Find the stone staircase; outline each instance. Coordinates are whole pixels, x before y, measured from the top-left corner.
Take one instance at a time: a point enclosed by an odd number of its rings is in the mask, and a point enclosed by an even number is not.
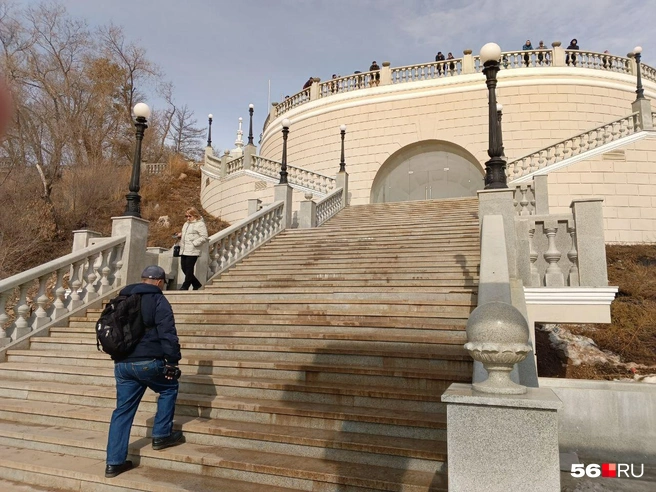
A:
[[[476,198],[351,206],[317,229],[288,230],[198,292],[166,292],[174,308],[183,353],[181,382],[175,422],[186,434],[186,444],[154,452],[148,439],[156,404],[156,395],[147,391],[133,426],[129,455],[140,466],[113,479],[104,479],[105,439],[114,402],[113,367],[107,356],[96,351],[93,325],[99,310],[71,319],[67,327],[53,328],[48,337],[33,338],[29,350],[11,350],[0,368],[0,479],[47,490],[242,491],[360,492],[377,490],[412,492],[446,490],[446,414],[439,395],[453,382],[471,381],[472,363],[464,348],[466,319],[476,304],[479,258],[479,235]]]

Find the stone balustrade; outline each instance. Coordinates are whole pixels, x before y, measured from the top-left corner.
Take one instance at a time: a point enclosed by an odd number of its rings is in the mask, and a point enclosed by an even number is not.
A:
[[[144,165],[145,169],[148,174],[163,174],[167,171],[168,167],[168,163],[144,163]]]
[[[208,279],[224,271],[245,257],[260,246],[267,242],[285,229],[285,201],[280,200],[258,211],[244,220],[225,229],[209,237],[209,266]]]
[[[226,163],[226,170],[225,175],[227,176],[235,173],[239,171],[244,169],[244,158],[245,157],[241,156]]]
[[[124,261],[125,236],[97,239],[95,244],[8,278],[0,281],[0,346],[4,346],[89,303],[119,287],[122,283],[121,272]],[[11,309],[14,299],[13,314]]]
[[[532,181],[514,187],[515,190],[513,203],[516,211],[517,216],[527,216],[536,214],[536,197],[535,188]]]
[[[221,165],[222,165],[221,159],[215,156],[211,153],[211,149],[208,150],[210,151],[205,153],[205,160],[204,164],[207,165],[211,166],[219,170],[221,169]]]
[[[330,177],[316,172],[297,167],[287,164],[288,180],[291,185],[324,195],[335,188],[335,178]],[[275,179],[280,177],[281,162],[276,161],[259,156],[253,156],[250,170]]]
[[[343,188],[337,188],[331,193],[316,203],[316,226],[319,226],[332,217],[344,207],[344,203]]]
[[[638,112],[630,115],[579,134],[565,140],[556,143],[507,163],[506,168],[506,174],[510,181],[535,172],[548,166],[583,153],[640,131]]]
[[[447,60],[431,62],[420,64],[410,65],[391,69],[391,79],[393,84],[405,83],[438,78],[455,76],[463,73],[463,60],[460,58]]]
[[[379,72],[365,72],[329,80],[321,83],[316,79],[312,87],[303,90],[279,103],[272,103],[270,117],[265,122],[265,130],[271,121],[292,109],[312,100],[333,96],[337,94],[370,88],[374,86],[412,82],[478,73],[482,72],[483,66],[478,55],[472,55],[471,50],[465,50],[463,57],[436,62],[430,62],[391,68],[388,62],[384,62]],[[636,61],[628,57],[590,51],[566,50],[556,44],[552,49],[519,50],[503,52],[500,66],[502,70],[526,68],[559,67],[582,68],[599,70],[625,74],[636,74]],[[656,83],[656,69],[641,62],[642,78]]]

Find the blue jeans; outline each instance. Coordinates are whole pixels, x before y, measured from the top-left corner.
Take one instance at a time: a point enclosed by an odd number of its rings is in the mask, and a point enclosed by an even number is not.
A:
[[[138,362],[120,362],[115,364],[115,371],[117,401],[115,410],[112,415],[109,431],[107,447],[107,465],[121,465],[127,458],[130,433],[134,418],[141,400],[147,387],[159,394],[156,414],[152,431],[152,438],[164,438],[169,436],[172,431],[176,400],[178,393],[178,380],[167,380],[164,375],[165,362],[161,360],[151,360]]]

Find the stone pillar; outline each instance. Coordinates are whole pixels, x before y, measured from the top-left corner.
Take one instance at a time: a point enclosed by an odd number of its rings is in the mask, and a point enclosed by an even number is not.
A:
[[[481,222],[486,215],[502,215],[503,221],[507,254],[508,270],[509,276],[513,278],[517,278],[517,259],[515,222],[514,189],[502,189],[482,190],[478,191],[479,203],[479,219]]]
[[[320,78],[319,78],[314,77],[313,80],[312,84],[310,87],[310,100],[315,100],[319,98],[320,97],[320,93],[319,88]]]
[[[561,46],[561,41],[555,41],[552,43],[553,51],[553,55],[552,66],[557,67],[562,67],[566,66],[566,57],[565,50]]]
[[[651,103],[649,99],[644,98],[635,100],[632,104],[632,111],[638,113],[638,123],[642,130],[654,130],[652,115]]]
[[[247,212],[248,216],[250,216],[257,212],[261,209],[261,203],[262,203],[260,199],[248,199],[247,204],[248,202],[248,207]]]
[[[348,173],[345,171],[339,171],[336,176],[336,188],[343,188],[343,206],[344,208],[348,206],[349,197],[348,192]]]
[[[208,164],[207,159],[208,156],[213,156],[213,148],[210,146],[206,146],[205,149],[204,153],[205,159],[205,164]]]
[[[535,215],[549,215],[549,205],[548,182],[548,175],[539,175],[533,177],[534,185],[533,187],[535,200]]]
[[[256,155],[257,149],[254,144],[246,144],[243,149],[243,165],[244,169],[250,169],[252,166],[252,158]]]
[[[274,186],[274,200],[275,202],[283,200],[284,202],[284,220],[283,229],[291,228],[292,222],[292,199],[293,189],[287,184],[279,184]]]
[[[227,173],[227,163],[230,156],[230,151],[226,149],[221,157],[221,165],[220,174],[221,178],[225,177]]]
[[[442,396],[442,402],[447,403],[447,439],[449,478],[448,491],[453,492],[467,492],[481,490],[488,492],[502,492],[526,490],[538,492],[560,492],[560,480],[558,438],[558,410],[562,407],[562,403],[552,390],[544,388],[528,388],[527,393],[520,395],[500,395],[475,392],[470,385],[457,383],[451,385]]]
[[[607,267],[604,234],[603,213],[602,208],[603,198],[590,198],[573,200],[571,206],[576,232],[576,249],[578,253],[578,267],[581,287],[608,287]]]
[[[317,223],[316,216],[316,203],[312,199],[312,193],[305,193],[305,200],[300,203],[299,222],[299,228],[309,228],[316,227]]]
[[[86,230],[76,230],[72,232],[74,236],[73,241],[72,252],[76,252],[89,246],[92,239],[98,238],[102,237],[102,234],[98,232],[84,229]]]
[[[195,266],[195,275],[203,285],[206,283],[209,277],[209,244],[206,240],[200,247],[201,252]]]
[[[390,61],[382,61],[382,67],[380,71],[380,85],[388,85],[392,84],[392,78],[390,65]]]
[[[472,49],[467,49],[463,51],[462,68],[462,74],[468,74],[475,73],[474,58],[472,55]]]
[[[139,282],[141,274],[146,265],[146,250],[149,222],[141,218],[125,216],[119,217],[112,217],[112,237],[126,236],[126,240],[123,252],[120,274],[122,285]]]

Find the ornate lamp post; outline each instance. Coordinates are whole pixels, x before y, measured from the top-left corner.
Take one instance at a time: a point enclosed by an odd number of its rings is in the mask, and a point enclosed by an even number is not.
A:
[[[131,179],[129,186],[129,192],[126,196],[127,201],[124,216],[141,217],[140,212],[140,197],[138,193],[140,189],[141,148],[145,129],[147,128],[147,120],[151,113],[150,107],[143,103],[139,103],[134,106],[133,112],[136,118],[135,124],[136,130],[136,142]]]
[[[505,170],[505,161],[502,157],[503,151],[502,138],[499,129],[498,117],[496,113],[497,108],[496,99],[497,74],[500,69],[499,62],[501,55],[501,48],[495,43],[487,43],[481,49],[480,54],[480,58],[484,65],[483,71],[486,76],[486,82],[489,93],[489,145],[488,154],[490,158],[486,163],[485,189],[492,189],[507,188]]]
[[[208,118],[208,124],[209,122],[208,132],[207,147],[211,147],[211,128],[213,119],[213,115],[209,113]]]
[[[341,142],[341,156],[339,172],[345,172],[345,161],[344,142],[346,130],[346,124],[345,126],[344,124],[340,126]]]
[[[634,56],[636,64],[637,72],[637,88],[636,92],[637,96],[636,100],[645,99],[644,94],[644,89],[642,84],[640,63],[641,57],[642,47],[636,46],[633,51]]]
[[[249,104],[249,108],[250,122],[249,126],[248,145],[254,145],[253,138],[253,120],[254,106],[252,103]]]
[[[282,122],[283,145],[282,154],[282,159],[280,175],[280,180],[279,184],[288,184],[287,161],[287,141],[289,132],[290,120],[285,118]]]

